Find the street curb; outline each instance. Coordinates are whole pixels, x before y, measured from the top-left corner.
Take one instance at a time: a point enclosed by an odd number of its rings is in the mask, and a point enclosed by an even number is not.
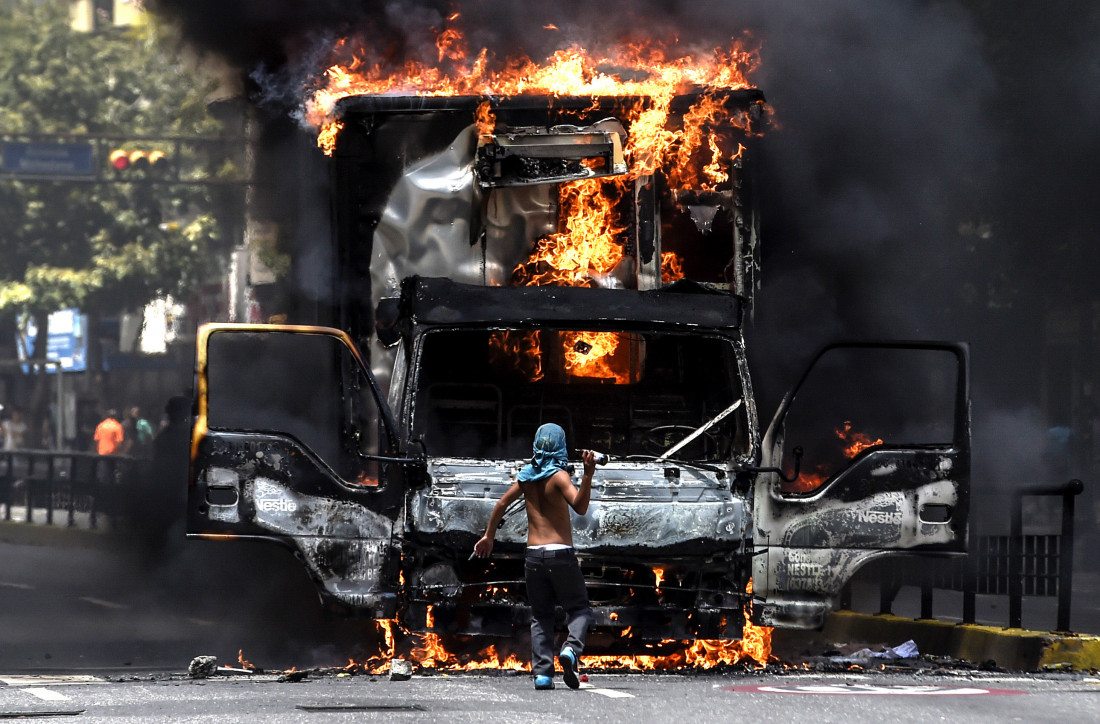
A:
[[[1100,637],[1069,633],[1045,632],[928,620],[909,619],[887,614],[863,614],[846,611],[830,613],[821,631],[811,633],[810,639],[822,639],[826,642],[881,642],[894,646],[913,639],[921,653],[949,657],[979,664],[990,662],[1001,668],[1018,671],[1063,670],[1100,670]],[[780,644],[787,647],[807,644],[806,638],[800,641],[796,632],[777,632]]]
[[[0,521],[0,543],[52,547],[105,549],[110,550],[119,549],[124,547],[117,534],[99,529],[70,528],[63,525],[54,525],[8,521]]]

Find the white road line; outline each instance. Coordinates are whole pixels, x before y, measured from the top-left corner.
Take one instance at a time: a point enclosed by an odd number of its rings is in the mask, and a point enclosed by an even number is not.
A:
[[[80,597],[79,600],[99,606],[115,610],[128,610],[131,606],[116,603],[92,597]]]
[[[0,587],[4,587],[13,588],[24,590],[34,590],[34,586],[27,584],[0,581]]]
[[[50,686],[106,683],[104,679],[90,675],[0,675],[0,681],[12,687],[39,687]]]
[[[610,698],[635,698],[634,695],[626,692],[615,690],[595,687],[587,683],[581,683],[580,688],[590,692]]]
[[[47,701],[68,701],[69,697],[51,690],[43,688],[25,688],[22,690],[40,699]]]

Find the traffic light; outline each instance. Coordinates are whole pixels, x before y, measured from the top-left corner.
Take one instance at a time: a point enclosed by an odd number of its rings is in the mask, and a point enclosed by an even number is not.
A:
[[[165,152],[159,149],[143,150],[116,149],[110,152],[108,159],[110,166],[118,173],[135,171],[150,172],[156,174],[162,174],[168,170],[171,164],[169,158]]]

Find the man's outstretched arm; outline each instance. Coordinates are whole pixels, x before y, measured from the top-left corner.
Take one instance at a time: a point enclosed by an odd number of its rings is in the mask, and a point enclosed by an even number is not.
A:
[[[584,470],[580,487],[575,489],[568,475],[562,475],[560,485],[561,491],[567,502],[578,515],[586,514],[590,501],[592,480],[595,468],[595,453],[586,449],[582,454],[582,459],[584,466]]]
[[[514,484],[504,493],[494,506],[484,536],[474,545],[474,555],[481,558],[488,557],[491,553],[494,543],[496,532],[506,510],[522,494],[518,482]]]

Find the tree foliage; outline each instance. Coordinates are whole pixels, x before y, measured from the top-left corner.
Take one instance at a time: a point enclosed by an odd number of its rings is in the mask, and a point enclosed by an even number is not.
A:
[[[161,184],[111,182],[109,175],[103,183],[78,183],[70,181],[0,179],[0,313],[23,311],[39,314],[70,306],[108,314],[140,306],[160,294],[181,294],[210,273],[214,257],[210,249],[219,236],[214,193],[203,187]],[[149,17],[137,26],[85,33],[70,28],[69,4],[61,0],[12,0],[0,6],[0,134],[99,134],[183,136],[213,136],[221,133],[220,123],[209,114],[204,100],[216,83],[198,72],[170,31]]]

